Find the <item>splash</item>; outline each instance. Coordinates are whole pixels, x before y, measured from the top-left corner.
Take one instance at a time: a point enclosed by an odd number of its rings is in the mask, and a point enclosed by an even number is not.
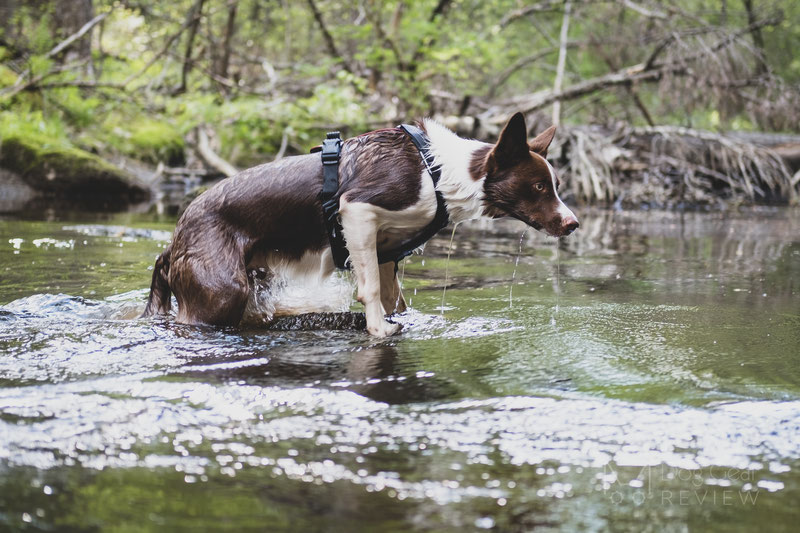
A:
[[[561,293],[560,284],[560,242],[560,238],[556,241],[555,252],[555,264],[554,283],[553,287],[556,299],[556,301],[553,315],[551,317],[551,325],[555,327],[556,325],[556,316],[558,315],[560,307],[560,291]]]
[[[348,311],[352,303],[353,287],[352,279],[346,275],[328,271],[325,266],[325,258],[321,254],[307,253],[298,261],[290,261],[278,258],[268,258],[267,266],[251,270],[249,280],[251,289],[243,319],[243,324],[261,324],[270,322],[276,317],[309,313],[332,313]]]
[[[458,224],[456,222],[451,233],[451,238],[449,243],[448,250],[445,267],[445,278],[442,297],[441,305],[439,308],[441,314],[443,315],[445,310],[445,303],[446,291],[448,283],[449,277],[449,262],[451,254],[454,237]]]
[[[514,268],[509,289],[509,309],[513,307],[513,288],[517,269],[522,250],[523,242],[524,237],[528,229],[525,229],[520,235],[518,251],[515,261]]]

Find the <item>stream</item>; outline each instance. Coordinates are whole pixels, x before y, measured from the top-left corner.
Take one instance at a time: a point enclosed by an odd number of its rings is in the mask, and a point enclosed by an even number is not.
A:
[[[754,531],[797,531],[800,505],[800,209],[752,208],[725,213],[582,211],[579,231],[558,241],[512,221],[470,222],[439,235],[400,268],[409,311],[395,318],[405,326],[400,336],[379,341],[358,330],[215,329],[177,325],[172,318],[140,319],[155,258],[169,241],[175,218],[133,213],[106,215],[38,213],[0,216],[0,530],[83,531],[465,531]]]

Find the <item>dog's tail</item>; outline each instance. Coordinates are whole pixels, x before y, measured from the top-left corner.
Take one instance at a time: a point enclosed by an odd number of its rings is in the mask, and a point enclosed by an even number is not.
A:
[[[168,313],[171,307],[171,290],[168,283],[168,276],[170,264],[171,247],[168,247],[156,260],[153,272],[150,291],[147,303],[144,311],[141,317],[146,317],[158,314],[164,314]]]

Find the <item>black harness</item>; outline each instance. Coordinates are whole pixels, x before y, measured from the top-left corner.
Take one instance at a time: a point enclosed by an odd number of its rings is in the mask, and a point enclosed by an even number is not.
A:
[[[323,185],[320,197],[322,203],[323,215],[331,246],[334,263],[338,269],[350,269],[349,256],[339,218],[338,169],[341,153],[342,141],[338,132],[329,132],[320,149],[323,168]],[[378,253],[378,264],[394,262],[396,270],[398,263],[426,242],[449,223],[449,217],[442,193],[436,187],[441,176],[441,169],[434,165],[433,157],[427,148],[430,141],[422,130],[412,125],[404,124],[397,126],[408,135],[419,151],[423,162],[433,181],[437,203],[437,210],[433,220],[417,235],[393,249]]]

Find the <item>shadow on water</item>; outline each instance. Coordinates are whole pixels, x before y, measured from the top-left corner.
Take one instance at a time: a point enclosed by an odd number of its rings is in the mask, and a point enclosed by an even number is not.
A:
[[[97,219],[0,219],[0,528],[66,530],[124,529],[155,530],[221,529],[324,530],[334,523],[345,531],[490,529],[519,532],[534,529],[639,531],[657,523],[659,530],[749,530],[767,523],[787,532],[796,525],[796,494],[800,481],[800,212],[772,209],[725,213],[585,213],[579,233],[556,242],[512,223],[460,225],[447,263],[450,234],[439,236],[402,266],[404,290],[412,310],[396,318],[405,328],[399,337],[376,341],[357,328],[358,314],[340,315],[347,324],[334,330],[310,328],[331,317],[292,319],[279,328],[214,329],[182,326],[170,319],[139,319],[154,259],[169,239],[172,222],[133,215]],[[439,313],[445,284],[447,313]]]
[[[294,348],[287,350],[271,350],[268,356],[254,364],[225,366],[194,371],[190,366],[179,374],[171,374],[191,379],[214,380],[261,386],[273,386],[312,387],[325,386],[343,390],[348,390],[375,401],[395,405],[431,401],[452,397],[454,393],[447,381],[430,376],[405,375],[403,365],[398,362],[398,351],[394,346],[377,344],[354,352],[346,351],[330,354],[323,350],[318,353],[308,349],[298,358]]]

